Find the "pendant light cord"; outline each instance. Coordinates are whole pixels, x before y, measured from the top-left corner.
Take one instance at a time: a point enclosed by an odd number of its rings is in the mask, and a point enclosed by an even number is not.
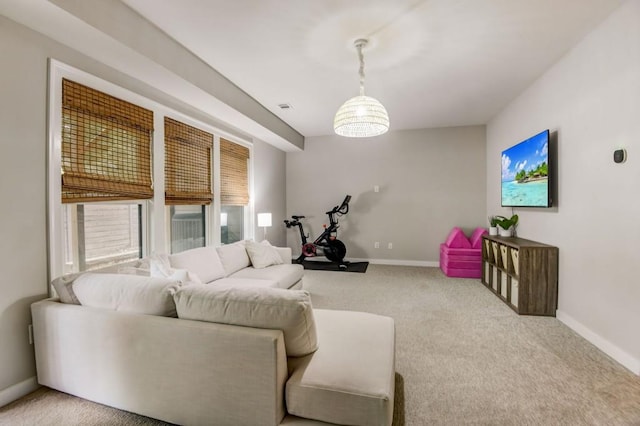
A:
[[[360,85],[360,96],[364,96],[364,82],[365,78],[364,69],[364,57],[362,52],[362,48],[369,42],[365,39],[359,39],[355,41],[355,46],[357,50],[360,65],[359,69]]]

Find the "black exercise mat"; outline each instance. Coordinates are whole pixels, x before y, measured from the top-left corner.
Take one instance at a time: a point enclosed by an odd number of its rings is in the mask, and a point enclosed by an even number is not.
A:
[[[322,261],[303,261],[301,263],[305,269],[314,270],[339,271],[365,273],[370,262],[346,262],[346,268],[340,267],[339,263],[328,262]]]

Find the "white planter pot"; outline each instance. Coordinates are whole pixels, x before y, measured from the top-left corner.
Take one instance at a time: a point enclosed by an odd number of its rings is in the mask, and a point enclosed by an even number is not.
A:
[[[506,230],[500,227],[498,227],[499,233],[500,236],[505,237],[511,237],[512,235],[512,228],[506,229]]]
[[[496,227],[490,227],[489,230],[489,235],[494,236],[498,235],[498,228]]]

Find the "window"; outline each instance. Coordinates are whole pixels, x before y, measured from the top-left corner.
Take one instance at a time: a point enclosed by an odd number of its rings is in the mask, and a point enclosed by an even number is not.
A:
[[[245,233],[244,231],[245,227],[245,206],[237,206],[221,205],[221,244],[228,244],[243,240]]]
[[[246,220],[246,207],[249,203],[249,149],[243,146],[221,138],[220,143],[220,177],[221,229],[221,243],[226,244],[236,242],[245,238]]]
[[[205,239],[206,221],[205,206],[189,205],[182,205],[178,206],[169,206],[170,218],[171,253],[176,253],[190,249],[205,246]]]
[[[152,197],[151,158],[153,122],[153,112],[72,81],[62,79],[61,130],[61,199],[63,210],[64,273],[97,269],[118,264],[142,257],[142,206],[138,202],[121,204],[101,203],[95,201],[132,200],[144,200]]]
[[[65,260],[64,273],[94,270],[116,265],[134,260],[142,257],[142,206],[138,204],[120,204],[88,203],[86,204],[66,204],[64,210],[64,230]]]
[[[116,272],[123,268],[122,263],[129,263],[150,253],[175,253],[193,248],[237,241],[252,237],[250,143],[233,136],[234,142],[229,141],[226,133],[113,84],[51,59],[49,86],[48,214],[50,275],[52,279],[65,273],[108,268]]]
[[[170,207],[170,231],[171,253],[175,253],[193,248],[205,246],[206,225],[206,210],[205,206],[211,204],[213,198],[212,187],[212,161],[213,135],[206,132],[165,116],[164,122],[165,134],[165,204]]]

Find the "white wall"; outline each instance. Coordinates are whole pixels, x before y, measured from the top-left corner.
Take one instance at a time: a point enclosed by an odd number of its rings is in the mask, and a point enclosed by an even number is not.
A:
[[[285,153],[264,142],[256,141],[253,148],[254,164],[254,190],[255,200],[254,205],[256,214],[270,211],[272,215],[272,226],[267,229],[267,239],[274,246],[286,246],[285,228],[281,225],[286,216],[286,200],[284,188],[286,184],[285,173]],[[254,218],[255,228],[255,238],[258,242],[263,239],[264,229],[257,226],[257,217]]]
[[[516,209],[520,215],[519,236],[558,246],[560,255],[558,318],[566,323],[636,373],[640,375],[640,282],[636,269],[640,260],[638,245],[640,241],[640,57],[640,0],[632,0],[625,3],[487,125],[487,214],[508,213],[500,207],[500,152],[505,148],[546,128],[558,133],[558,182],[557,207],[552,209]],[[613,163],[613,150],[624,146],[628,152],[628,161],[622,165]]]
[[[0,81],[0,127],[2,131],[0,145],[0,197],[3,201],[0,217],[0,267],[3,276],[0,282],[0,386],[0,407],[36,388],[33,348],[28,342],[28,326],[30,322],[30,304],[47,296],[46,167],[47,127],[47,58],[51,57],[123,87],[218,128],[219,123],[143,83],[144,75],[136,76],[139,80],[123,74],[12,21],[0,16],[0,56],[11,59],[3,63]],[[269,210],[283,217],[285,209],[284,174],[284,153],[261,141],[254,141],[254,171],[256,207]],[[284,232],[277,237],[277,242],[284,243]],[[271,162],[277,165],[273,168],[268,167]],[[262,191],[267,189],[269,193],[266,197]]]
[[[314,238],[322,232],[322,224],[329,222],[325,212],[341,202],[346,194],[353,195],[350,212],[340,220],[339,238],[347,245],[347,258],[368,259],[385,263],[434,264],[439,260],[439,244],[443,242],[452,227],[459,226],[469,232],[477,226],[486,226],[485,185],[485,126],[470,126],[465,127],[399,131],[392,131],[379,137],[362,139],[333,136],[306,138],[304,152],[287,154],[287,215],[306,215],[305,228]],[[287,244],[300,254],[300,236],[293,230],[288,230]],[[373,248],[376,241],[380,243],[380,249]],[[393,250],[387,248],[389,242],[393,243]],[[374,192],[375,185],[379,186],[379,193]]]
[[[0,82],[0,129],[2,129],[0,145],[0,197],[2,204],[0,211],[0,269],[3,275],[0,284],[0,406],[10,401],[11,393],[16,393],[35,385],[33,378],[35,372],[33,351],[28,339],[29,307],[31,303],[45,296],[47,291],[46,247],[45,150],[46,90],[47,84],[46,59],[35,45],[25,44],[14,36],[8,23],[0,16],[0,56],[12,59],[4,61]],[[6,394],[1,391],[11,388]]]

